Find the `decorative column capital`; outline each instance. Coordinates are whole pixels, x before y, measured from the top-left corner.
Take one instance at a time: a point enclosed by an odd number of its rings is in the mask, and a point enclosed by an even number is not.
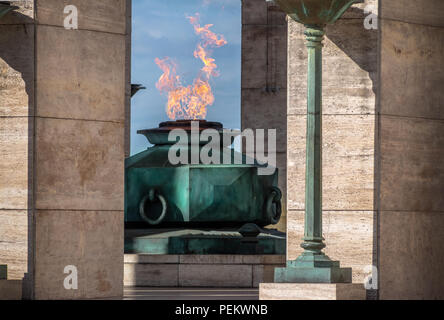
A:
[[[322,42],[324,38],[325,33],[324,28],[323,26],[317,26],[305,25],[306,28],[304,32],[307,41],[306,46],[310,48],[311,47],[317,47],[321,48],[323,46]]]

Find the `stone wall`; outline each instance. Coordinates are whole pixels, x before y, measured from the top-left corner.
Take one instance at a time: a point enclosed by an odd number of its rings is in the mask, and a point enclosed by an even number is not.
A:
[[[22,1],[22,8],[2,21],[0,57],[1,74],[0,83],[0,104],[1,120],[0,150],[7,155],[7,162],[2,161],[0,169],[0,219],[8,225],[6,233],[0,233],[0,255],[10,267],[13,277],[20,278],[26,270],[30,285],[29,297],[39,299],[108,297],[123,295],[123,185],[125,138],[125,117],[129,103],[129,45],[130,33],[128,26],[131,1],[111,0],[96,2],[81,0],[64,1],[54,0]],[[77,6],[79,14],[79,30],[67,30],[63,28],[64,8],[68,3]],[[63,286],[64,268],[67,264],[78,267],[79,290],[65,290]],[[25,245],[28,237],[30,246]],[[26,268],[26,256],[29,262]]]
[[[286,118],[287,92],[287,28],[286,15],[275,5],[264,0],[242,0],[242,56],[241,103],[241,117],[242,129],[248,128],[255,129],[276,129],[277,137],[276,150],[269,150],[276,152],[276,160],[279,171],[279,186],[283,193],[283,212],[281,220],[278,225],[273,227],[286,232],[286,167],[287,137]]]
[[[32,222],[32,164],[33,146],[34,84],[35,71],[34,52],[34,37],[35,33],[33,1],[19,1],[20,9],[15,13],[10,13],[0,20],[0,151],[1,158],[0,163],[0,264],[8,264],[8,279],[21,280],[28,269],[28,220]]]
[[[374,221],[376,217],[374,202],[374,193],[376,101],[378,83],[377,66],[378,35],[376,30],[368,30],[364,28],[364,19],[366,15],[362,9],[369,4],[376,6],[376,1],[366,1],[366,3],[354,6],[335,24],[326,28],[323,53],[323,227],[327,247],[325,251],[332,259],[341,261],[342,266],[353,267],[353,282],[362,283],[367,274],[365,270],[375,263],[373,254],[374,242]],[[304,225],[306,114],[307,53],[303,26],[289,19],[288,36],[288,99],[287,122],[288,133],[287,178],[288,214],[287,241],[288,259],[295,259],[302,251],[301,245]]]
[[[426,0],[419,2],[404,0],[385,0],[380,3],[381,72],[380,123],[380,133],[378,139],[380,150],[379,165],[380,169],[379,202],[380,211],[379,224],[379,282],[381,299],[444,299],[444,196],[444,93],[443,89],[444,77],[443,55],[444,49],[444,2],[440,0]]]

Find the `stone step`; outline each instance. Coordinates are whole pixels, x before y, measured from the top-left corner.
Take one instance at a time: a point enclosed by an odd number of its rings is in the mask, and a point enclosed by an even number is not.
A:
[[[138,254],[125,254],[124,259],[124,286],[161,287],[220,287],[243,288],[257,288],[261,282],[269,282],[273,281],[274,273],[274,268],[285,266],[285,255],[160,255]]]
[[[261,283],[259,290],[259,299],[262,300],[366,300],[366,290],[363,283],[343,283],[339,284],[321,283]]]
[[[0,300],[21,300],[22,298],[22,280],[0,280]]]

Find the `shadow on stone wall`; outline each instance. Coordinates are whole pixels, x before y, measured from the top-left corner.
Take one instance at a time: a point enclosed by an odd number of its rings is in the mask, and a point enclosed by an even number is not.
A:
[[[351,7],[348,12],[354,17],[352,18],[344,18],[339,20],[332,26],[327,26],[325,35],[362,69],[368,72],[373,84],[373,91],[377,96],[378,76],[377,58],[378,52],[378,31],[373,29],[367,30],[364,26],[364,20],[368,15],[361,9]]]
[[[379,129],[377,117],[380,109],[379,104],[378,45],[379,31],[374,29],[367,30],[364,26],[364,20],[368,15],[362,9],[351,7],[346,15],[350,18],[344,18],[339,20],[331,27],[326,27],[326,36],[360,67],[368,73],[372,83],[372,89],[375,96],[375,104],[374,111],[375,117],[374,140],[374,170],[373,179],[374,183],[373,216],[373,244],[372,265],[379,267],[379,250],[378,246],[379,228],[379,190],[379,144],[378,135]],[[367,299],[377,299],[378,295],[377,290],[369,290]]]

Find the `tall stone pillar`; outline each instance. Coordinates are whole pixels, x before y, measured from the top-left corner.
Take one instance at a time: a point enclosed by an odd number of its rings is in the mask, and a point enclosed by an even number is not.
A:
[[[263,0],[242,0],[242,63],[241,100],[241,119],[242,129],[276,129],[277,137],[275,150],[269,150],[276,152],[276,164],[279,171],[279,187],[283,194],[282,202],[283,206],[282,215],[279,223],[276,227],[285,233],[287,216],[286,211],[287,143],[286,116],[287,94],[287,26],[286,15],[276,4],[268,3]]]
[[[378,165],[380,169],[379,177],[380,181],[378,202],[380,207],[379,228],[379,283],[381,299],[444,299],[444,146],[444,62],[443,58],[444,46],[444,2],[439,0],[426,0],[419,2],[404,0],[385,1],[380,3],[380,34],[381,48],[380,73],[381,85],[380,108],[380,133],[378,137],[379,151]]]
[[[0,164],[0,219],[7,232],[0,234],[0,258],[8,264],[13,277],[20,278],[26,271],[27,297],[37,299],[117,297],[123,295],[123,184],[125,141],[125,116],[129,103],[129,37],[128,20],[130,16],[131,0],[80,1],[35,0],[18,2],[20,10],[1,21],[0,30],[0,149],[7,159]],[[78,30],[64,29],[65,5],[75,5],[78,11]],[[64,285],[66,266],[74,266],[77,271],[78,289],[69,291]]]

